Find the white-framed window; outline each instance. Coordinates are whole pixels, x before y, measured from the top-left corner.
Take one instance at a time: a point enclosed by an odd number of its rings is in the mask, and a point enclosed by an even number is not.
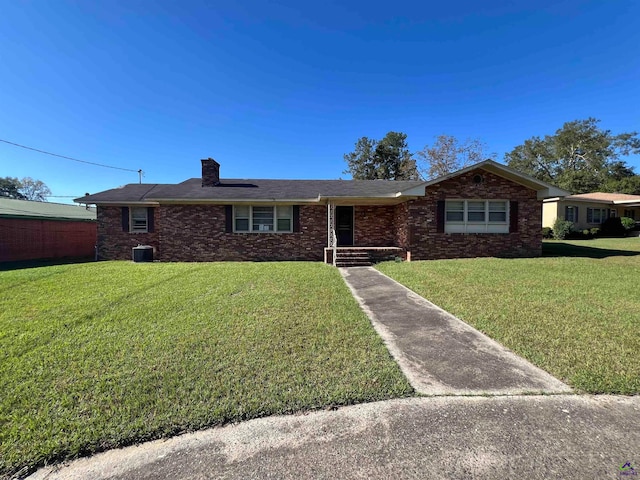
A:
[[[592,208],[587,207],[587,223],[594,224],[600,224],[606,220],[607,210],[608,209]]]
[[[293,222],[293,208],[290,204],[285,206],[276,206],[277,218],[277,231],[288,232],[292,232]]]
[[[148,211],[147,207],[131,207],[129,211],[130,211],[130,227],[129,231],[133,233],[148,233]]]
[[[509,211],[509,202],[506,200],[447,200],[445,203],[445,233],[509,233],[508,215]]]
[[[290,205],[266,206],[252,206],[238,205],[233,207],[233,220],[234,232],[273,233],[289,233],[293,231],[293,207]]]
[[[568,205],[565,208],[565,220],[568,221],[575,223],[578,222],[578,206]]]

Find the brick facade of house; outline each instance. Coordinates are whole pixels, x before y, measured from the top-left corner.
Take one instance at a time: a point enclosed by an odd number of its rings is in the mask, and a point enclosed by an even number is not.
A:
[[[98,237],[97,241],[98,259],[103,260],[132,260],[132,248],[138,245],[152,245],[157,253],[159,246],[159,237],[157,232],[162,228],[158,215],[154,215],[155,225],[155,233],[130,233],[123,230],[122,223],[122,208],[111,206],[97,206],[97,215]]]
[[[221,205],[162,205],[154,209],[154,233],[129,233],[122,229],[122,207],[98,207],[98,254],[100,259],[109,260],[126,260],[132,258],[132,248],[140,244],[154,246],[154,259],[162,261],[255,261],[276,260],[280,261],[295,260],[322,261],[324,248],[327,241],[326,206],[317,205],[309,206],[300,206],[300,231],[292,233],[226,233],[225,207]]]
[[[408,231],[398,236],[402,240],[404,234],[408,237],[407,246],[401,245],[410,251],[412,260],[498,256],[517,257],[540,256],[542,252],[541,220],[542,214],[542,204],[535,191],[488,172],[479,170],[474,170],[428,187],[424,198],[407,202],[406,207],[408,220],[404,223]],[[518,223],[517,232],[502,234],[482,234],[478,233],[462,234],[437,233],[436,224],[436,210],[438,200],[455,199],[509,200],[518,202]],[[474,183],[475,175],[482,175],[482,183]]]
[[[359,246],[382,247],[395,246],[394,222],[395,214],[395,210],[394,206],[355,206],[354,211],[354,245]]]
[[[386,247],[395,246],[403,249],[403,255],[410,251],[412,260],[493,256],[539,256],[541,252],[541,224],[542,208],[535,191],[483,170],[474,170],[427,187],[425,197],[408,201],[394,206],[378,206],[356,205],[354,212],[354,242],[356,246]],[[327,242],[327,211],[325,205],[300,205],[299,210],[299,233],[227,233],[225,205],[160,205],[154,209],[154,233],[130,233],[122,230],[122,207],[98,206],[98,253],[100,259],[131,259],[131,248],[140,244],[154,246],[154,259],[162,261],[233,261],[298,260],[321,261]],[[436,224],[437,201],[447,199],[486,199],[518,201],[518,232],[500,234],[457,234],[438,233]],[[473,181],[476,175],[482,175],[482,182]]]

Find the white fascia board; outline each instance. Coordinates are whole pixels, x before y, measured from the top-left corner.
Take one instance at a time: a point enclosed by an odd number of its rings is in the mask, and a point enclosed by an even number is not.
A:
[[[158,206],[160,202],[154,201],[101,201],[79,202],[75,199],[74,202],[84,205],[109,206],[129,206],[133,205],[140,206]]]
[[[412,198],[404,197],[399,198],[394,194],[389,194],[387,195],[372,196],[364,197],[342,196],[323,196],[319,198],[326,203],[331,203],[337,205],[396,205]]]
[[[614,200],[613,203],[615,205],[621,205],[636,206],[640,206],[640,198],[636,199],[628,200]]]
[[[400,191],[395,194],[396,197],[421,197],[425,196],[426,184],[422,184],[408,189],[406,190]]]
[[[548,198],[560,200],[561,199],[557,197],[565,197],[570,193],[566,191],[550,185],[548,187],[538,190],[537,191],[537,199],[540,200],[550,199]]]
[[[320,200],[318,196],[317,198],[300,199],[266,198],[246,199],[248,198],[212,199],[154,199],[154,202],[158,204],[180,204],[184,205],[195,204],[210,204],[214,205],[237,204],[308,204],[319,203]]]
[[[584,203],[612,205],[613,203],[615,203],[610,200],[597,199],[579,198],[580,197],[576,198],[567,197],[567,198],[563,199],[568,202],[577,203]]]

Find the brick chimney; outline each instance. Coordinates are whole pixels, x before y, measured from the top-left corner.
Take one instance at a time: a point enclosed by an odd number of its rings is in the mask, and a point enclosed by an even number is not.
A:
[[[220,165],[218,162],[211,158],[206,159],[202,159],[202,187],[212,187],[217,185],[220,181],[219,173]]]

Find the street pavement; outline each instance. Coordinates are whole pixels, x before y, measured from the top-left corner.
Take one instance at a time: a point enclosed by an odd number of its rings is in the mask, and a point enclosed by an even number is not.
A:
[[[619,467],[625,463],[640,465],[640,397],[546,395],[542,396],[448,396],[401,399],[344,407],[334,411],[318,411],[303,415],[269,417],[102,453],[59,468],[44,468],[32,476],[33,480],[108,479],[128,480],[159,479],[440,479],[620,479]]]

